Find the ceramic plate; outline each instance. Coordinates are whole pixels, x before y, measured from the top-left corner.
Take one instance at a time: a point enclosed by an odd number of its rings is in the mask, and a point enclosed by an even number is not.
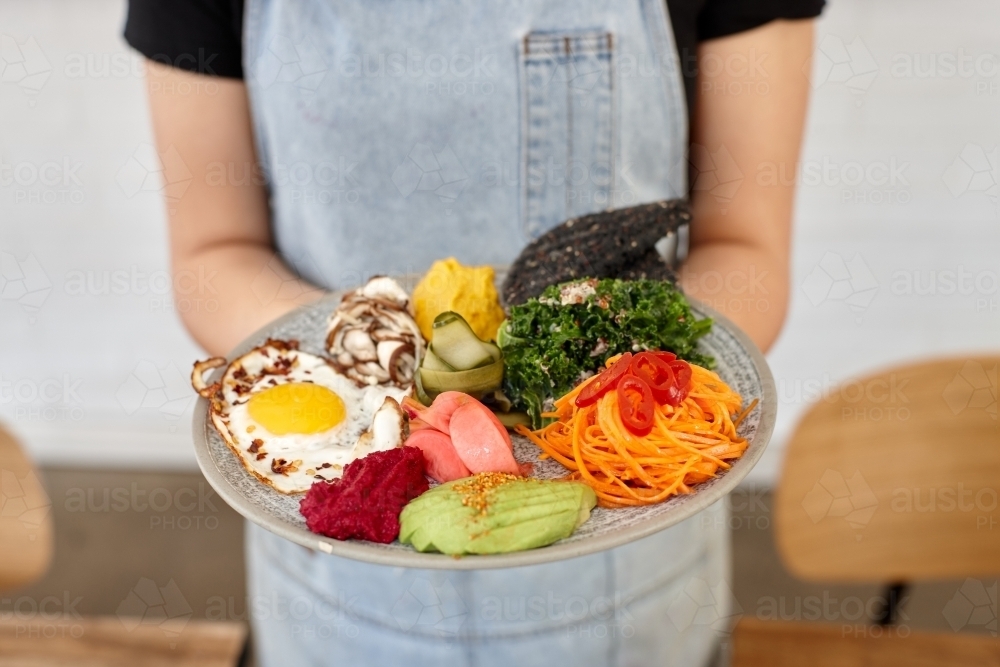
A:
[[[696,486],[693,494],[674,497],[662,503],[643,507],[616,509],[594,508],[590,518],[570,537],[543,548],[509,554],[457,557],[419,552],[397,542],[386,545],[360,541],[337,541],[310,532],[298,510],[301,495],[283,495],[251,477],[208,421],[208,400],[198,398],[192,430],[198,462],[207,480],[224,501],[249,520],[286,539],[311,549],[371,563],[409,568],[476,569],[523,566],[568,559],[624,545],[667,528],[693,516],[730,493],[760,459],[773,431],[777,404],[774,381],[765,360],[753,343],[729,321],[707,308],[695,307],[696,314],[714,318],[712,332],[700,341],[700,348],[715,358],[719,375],[744,398],[745,404],[758,398],[758,406],[741,422],[738,432],[750,442],[745,454],[718,477]],[[318,302],[284,316],[244,341],[230,356],[230,360],[263,343],[268,337],[299,340],[301,350],[322,355],[328,316],[340,302],[341,294],[332,294]],[[533,461],[536,478],[551,478],[565,475],[566,469],[552,460],[538,461],[538,448],[521,436],[512,435],[518,461]],[[411,292],[414,279],[399,281]],[[225,369],[216,369],[213,380]]]

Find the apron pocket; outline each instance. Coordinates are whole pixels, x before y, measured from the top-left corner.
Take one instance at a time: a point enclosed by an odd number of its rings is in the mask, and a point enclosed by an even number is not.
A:
[[[523,40],[520,51],[522,125],[521,130],[521,229],[527,239],[533,239],[565,219],[608,208],[614,185],[614,161],[617,132],[613,54],[615,37],[609,32],[596,30],[567,32],[550,31],[529,33]]]

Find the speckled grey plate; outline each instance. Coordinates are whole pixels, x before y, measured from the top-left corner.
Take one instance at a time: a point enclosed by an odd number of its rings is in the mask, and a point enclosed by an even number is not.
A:
[[[695,515],[731,492],[761,458],[774,426],[777,404],[774,380],[764,358],[752,342],[728,320],[709,309],[697,307],[697,315],[712,317],[715,323],[710,334],[703,338],[699,347],[716,358],[718,374],[743,396],[746,405],[755,398],[760,401],[737,430],[750,441],[747,451],[726,473],[697,486],[694,494],[675,497],[653,506],[619,509],[595,508],[590,519],[571,536],[547,547],[509,554],[455,558],[439,554],[424,554],[397,542],[385,545],[362,541],[336,541],[308,531],[298,509],[301,495],[286,496],[257,481],[244,468],[208,421],[208,400],[198,399],[192,431],[200,469],[221,498],[246,518],[276,534],[311,549],[371,563],[401,567],[447,569],[479,569],[524,566],[572,558],[624,545],[662,530]],[[247,339],[230,356],[231,360],[263,342],[268,337],[299,340],[302,350],[322,355],[327,317],[340,302],[341,294],[332,294],[317,303],[284,316]],[[535,477],[550,478],[565,475],[566,469],[552,460],[537,461],[538,448],[521,436],[513,436],[517,460],[535,462]],[[415,280],[411,277],[400,281],[410,291]]]

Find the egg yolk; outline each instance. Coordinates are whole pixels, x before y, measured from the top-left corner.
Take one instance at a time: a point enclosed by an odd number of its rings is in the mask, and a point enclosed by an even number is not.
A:
[[[268,388],[252,395],[247,404],[249,417],[275,435],[298,434],[313,434],[328,430],[342,422],[347,414],[342,398],[326,387],[310,383],[287,383]]]

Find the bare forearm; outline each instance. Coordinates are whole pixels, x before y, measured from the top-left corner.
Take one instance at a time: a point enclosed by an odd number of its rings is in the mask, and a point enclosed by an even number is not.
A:
[[[787,260],[755,247],[737,243],[714,243],[693,248],[680,273],[681,283],[688,296],[709,306],[734,322],[765,352],[779,335],[786,314],[788,299],[788,271]]]
[[[163,172],[178,168],[187,179],[187,187],[178,191],[169,208],[171,254],[180,315],[190,334],[211,354],[222,355],[265,324],[295,308],[318,298],[322,291],[295,276],[276,256],[270,229],[266,186],[262,179],[230,176],[251,173],[257,163],[245,83],[230,79],[212,79],[214,90],[211,94],[203,76],[148,61],[149,97],[154,131],[161,156],[171,156]]]
[[[275,255],[271,248],[254,243],[230,243],[211,247],[174,259],[175,276],[188,276],[189,280],[176,279],[179,290],[194,289],[197,297],[184,299],[185,295],[179,295],[190,307],[180,310],[185,326],[198,343],[212,355],[225,355],[250,334],[269,322],[301,305],[315,300],[323,293],[320,289],[296,277]]]
[[[748,92],[738,95],[719,94],[740,81],[736,73],[712,68],[699,70],[699,97],[693,130],[693,160],[697,171],[726,168],[726,180],[735,185],[728,197],[717,196],[711,180],[695,181],[692,194],[691,249],[680,280],[689,295],[712,306],[743,329],[763,351],[768,349],[778,336],[787,310],[792,216],[795,190],[793,183],[769,183],[755,177],[762,166],[794,166],[798,160],[808,97],[808,80],[801,71],[811,52],[813,28],[810,20],[772,22],[746,32],[701,43],[699,47],[700,63],[711,57],[718,62],[736,62],[754,53],[763,55],[764,78],[769,82],[765,93]]]

